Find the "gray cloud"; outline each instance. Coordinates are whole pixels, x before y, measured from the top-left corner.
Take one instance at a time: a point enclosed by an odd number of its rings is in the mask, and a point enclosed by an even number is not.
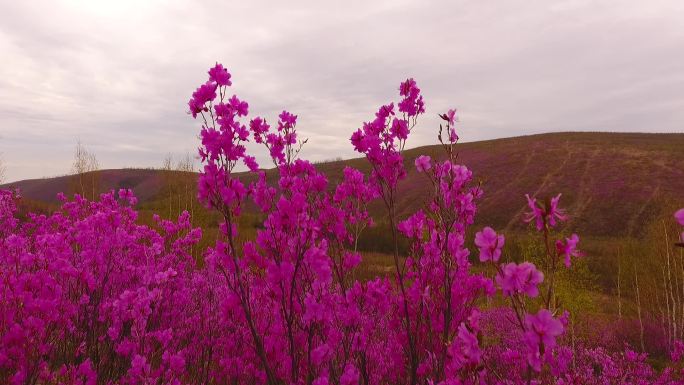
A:
[[[96,153],[103,167],[159,166],[167,153],[181,154],[196,149],[198,125],[185,114],[187,99],[196,86],[205,80],[207,67],[220,60],[233,74],[233,91],[249,102],[251,112],[274,120],[283,108],[299,115],[299,131],[311,141],[304,155],[314,159],[354,156],[347,137],[382,104],[395,99],[398,83],[409,76],[416,78],[429,106],[409,146],[433,143],[438,111],[459,107],[461,137],[468,141],[549,131],[584,130],[684,132],[684,3],[677,0],[629,1],[540,0],[482,1],[346,1],[242,2],[173,0],[169,1],[33,0],[22,2],[3,1],[0,22],[0,151],[6,164],[8,181],[68,173],[75,142],[79,139]]]

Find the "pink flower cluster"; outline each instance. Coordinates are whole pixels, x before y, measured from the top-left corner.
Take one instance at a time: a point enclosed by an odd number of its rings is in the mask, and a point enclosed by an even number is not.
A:
[[[542,283],[544,279],[543,273],[537,270],[534,264],[527,262],[518,264],[512,262],[503,266],[500,272],[496,277],[496,282],[501,288],[504,295],[511,296],[519,294],[523,294],[529,297],[537,297],[539,293],[538,285]]]
[[[201,230],[191,228],[187,212],[175,222],[157,219],[156,229],[136,224],[137,214],[129,205],[136,202],[129,190],[122,190],[117,194],[104,194],[98,202],[90,202],[78,196],[71,202],[64,203],[61,210],[49,216],[30,214],[27,220],[18,221],[13,215],[16,210],[13,193],[3,191],[0,211],[3,224],[0,237],[0,382],[10,384],[47,383],[92,384],[113,381],[124,383],[156,382],[181,383],[188,365],[199,365],[201,340],[192,326],[202,315],[197,312],[202,296],[193,282],[205,280],[197,271],[189,250],[201,237]]]
[[[535,315],[525,315],[525,325],[526,329],[525,336],[526,342],[530,350],[528,354],[528,361],[534,370],[541,371],[542,360],[541,358],[545,351],[556,347],[556,338],[562,334],[564,329],[562,322],[554,317],[549,310],[542,309]]]
[[[558,240],[556,243],[558,254],[564,256],[564,262],[565,266],[569,268],[571,265],[571,257],[579,257],[584,254],[577,249],[577,245],[579,242],[579,238],[577,234],[572,234],[570,238],[566,238],[565,241]]]
[[[498,262],[500,258],[505,239],[504,235],[499,235],[490,227],[486,227],[480,232],[476,233],[475,238],[475,245],[480,249],[480,261],[485,262],[489,261]]]
[[[546,225],[550,228],[556,227],[557,221],[563,221],[567,219],[567,217],[563,211],[558,208],[559,201],[562,194],[560,194],[546,201],[544,205],[540,205],[535,198],[531,198],[526,193],[526,197],[528,201],[528,205],[531,211],[526,216],[525,221],[530,222],[534,221],[537,229],[541,231]]]

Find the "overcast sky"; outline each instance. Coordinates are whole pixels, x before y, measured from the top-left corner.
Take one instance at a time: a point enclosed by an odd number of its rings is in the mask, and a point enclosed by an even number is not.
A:
[[[51,0],[0,0],[0,151],[7,169],[6,181],[69,173],[77,139],[96,154],[103,168],[160,166],[167,152],[178,156],[196,150],[198,126],[186,113],[186,102],[195,87],[206,80],[206,70],[218,60],[233,74],[233,92],[249,102],[251,112],[275,120],[283,108],[299,115],[298,129],[310,142],[303,155],[316,160],[355,156],[348,139],[352,131],[371,118],[378,105],[395,100],[399,81],[414,76],[425,97],[428,113],[409,142],[409,147],[434,143],[437,114],[451,107],[459,108],[461,138],[470,141],[553,131],[580,130],[659,132],[684,132],[684,0],[565,1],[531,0],[407,1],[235,1]]]

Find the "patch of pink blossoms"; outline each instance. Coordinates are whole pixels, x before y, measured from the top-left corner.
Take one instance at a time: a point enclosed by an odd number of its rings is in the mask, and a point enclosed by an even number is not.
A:
[[[475,234],[475,245],[480,249],[480,261],[485,262],[489,261],[498,262],[501,255],[501,251],[504,245],[505,238],[503,234],[498,234],[490,227],[485,227],[482,231]]]

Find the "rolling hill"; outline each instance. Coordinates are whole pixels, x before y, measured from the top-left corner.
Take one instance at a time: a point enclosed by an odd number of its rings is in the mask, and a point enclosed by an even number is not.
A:
[[[543,197],[563,193],[561,205],[572,215],[567,225],[570,230],[595,236],[638,236],[642,230],[643,224],[675,208],[684,206],[684,134],[601,133],[595,132],[576,133],[552,133],[467,143],[457,145],[460,161],[472,170],[476,179],[482,181],[485,194],[479,203],[478,223],[490,225],[498,229],[515,230],[523,227],[521,217],[526,208],[525,193]],[[157,199],[164,186],[164,171],[148,169],[100,170],[100,190],[132,188],[143,203]],[[427,185],[413,166],[413,160],[422,153],[440,159],[440,146],[428,146],[407,150],[405,154],[409,177],[401,183],[400,213],[407,214],[423,204]],[[69,176],[53,178],[26,180],[2,186],[19,188],[28,199],[46,202],[56,202],[56,193],[68,190]],[[339,178],[344,167],[348,165],[369,171],[365,159],[357,159],[321,163],[317,165],[333,182]]]

